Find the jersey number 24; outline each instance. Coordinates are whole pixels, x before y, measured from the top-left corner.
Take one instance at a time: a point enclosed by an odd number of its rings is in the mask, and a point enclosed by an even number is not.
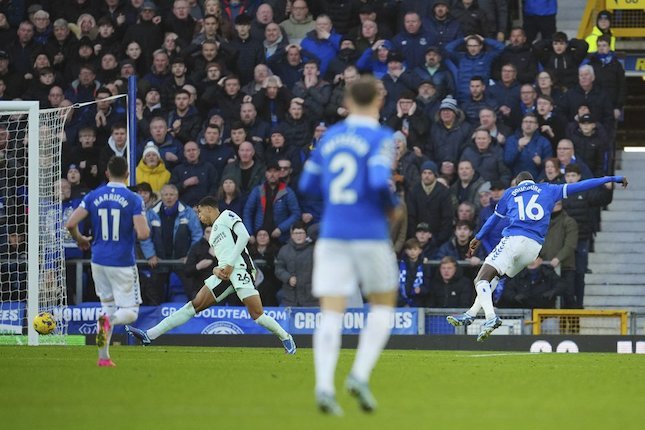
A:
[[[518,196],[513,199],[518,204],[518,215],[519,219],[523,221],[527,219],[535,221],[541,220],[544,216],[545,213],[543,207],[537,202],[538,194],[533,194],[526,205],[522,196]]]

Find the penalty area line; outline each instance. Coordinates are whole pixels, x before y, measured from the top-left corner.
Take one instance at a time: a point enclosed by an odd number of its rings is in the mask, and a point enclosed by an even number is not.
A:
[[[510,352],[512,353],[503,353],[481,354],[468,354],[456,355],[458,357],[483,358],[488,357],[513,356],[534,355],[540,355],[540,353],[538,352],[518,352],[514,353]]]

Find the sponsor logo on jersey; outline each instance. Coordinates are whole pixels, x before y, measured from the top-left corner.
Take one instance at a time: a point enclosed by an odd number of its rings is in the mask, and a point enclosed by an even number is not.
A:
[[[238,325],[231,322],[223,321],[218,321],[210,324],[202,330],[201,334],[231,335],[240,334],[244,334],[244,332]]]

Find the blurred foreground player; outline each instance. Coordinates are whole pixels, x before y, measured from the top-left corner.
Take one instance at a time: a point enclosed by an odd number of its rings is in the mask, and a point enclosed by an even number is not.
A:
[[[99,349],[98,367],[115,367],[109,355],[109,346],[114,325],[133,323],[137,319],[141,297],[138,273],[135,263],[135,240],[144,240],[149,236],[150,230],[146,220],[144,204],[141,197],[127,188],[126,183],[129,174],[127,161],[121,157],[114,156],[109,160],[106,172],[109,182],[86,195],[80,205],[71,215],[66,226],[81,250],[86,250],[91,246],[92,261],[91,268],[97,295],[101,301],[102,313],[98,320],[98,327],[96,342]],[[92,227],[92,237],[83,236],[79,231],[78,224],[89,215]]]
[[[246,248],[250,236],[240,217],[232,211],[226,210],[220,213],[217,200],[212,197],[204,197],[198,204],[197,210],[200,221],[206,225],[213,225],[209,241],[219,265],[213,269],[213,275],[208,278],[194,299],[150,329],[144,330],[126,325],[126,331],[140,341],[144,346],[168,331],[187,322],[198,313],[223,300],[231,294],[236,293],[247,309],[250,315],[256,323],[278,336],[288,354],[295,354],[296,346],[291,336],[271,317],[264,312],[259,293],[254,287],[256,270]]]
[[[608,176],[590,179],[570,184],[535,183],[531,174],[525,171],[519,173],[515,179],[517,186],[507,189],[498,203],[493,214],[486,222],[469,245],[469,255],[479,247],[480,242],[495,226],[500,219],[508,218],[511,222],[502,232],[503,238],[485,260],[474,281],[477,297],[472,307],[464,314],[447,317],[447,321],[454,326],[470,325],[482,307],[485,311],[486,319],[476,341],[482,341],[488,338],[492,332],[503,323],[495,313],[492,300],[492,294],[500,278],[505,275],[512,278],[538,257],[548,229],[552,211],[556,203],[571,194],[588,190],[611,182],[622,183],[625,188],[628,183],[627,178],[622,176]]]
[[[347,87],[345,97],[350,114],[347,119],[329,129],[306,163],[299,184],[302,193],[323,196],[324,206],[319,239],[314,250],[313,294],[320,298],[322,317],[313,335],[314,360],[316,377],[316,400],[321,412],[340,416],[343,412],[335,399],[334,375],[340,348],[343,316],[348,298],[361,286],[370,303],[367,325],[361,331],[355,361],[345,384],[349,392],[357,398],[362,409],[368,412],[375,410],[376,402],[368,386],[370,374],[390,335],[390,325],[396,300],[398,273],[396,259],[389,237],[388,216],[398,214],[396,197],[389,187],[395,152],[392,131],[379,125],[379,107],[382,101],[374,77],[364,77]]]

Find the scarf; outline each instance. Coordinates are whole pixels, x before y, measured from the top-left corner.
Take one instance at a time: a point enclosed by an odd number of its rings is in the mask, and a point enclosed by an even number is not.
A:
[[[606,66],[607,65],[613,60],[614,56],[614,55],[613,51],[610,51],[610,52],[606,54],[602,54],[598,53],[596,55],[602,65]]]

